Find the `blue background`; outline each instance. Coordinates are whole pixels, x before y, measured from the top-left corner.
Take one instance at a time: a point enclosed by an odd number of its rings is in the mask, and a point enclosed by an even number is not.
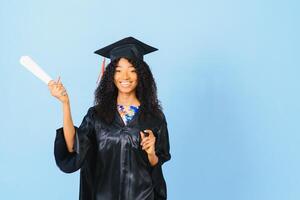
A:
[[[1,199],[28,199],[33,200],[78,199],[79,173],[64,174],[56,167],[53,155],[53,145],[56,129],[62,125],[62,108],[59,102],[49,94],[48,88],[19,64],[19,58],[23,55],[31,55],[54,79],[60,75],[71,99],[72,112],[74,123],[79,125],[88,108],[93,104],[93,95],[102,59],[93,53],[96,49],[127,36],[133,36],[158,48],[157,52],[150,54],[145,57],[152,70],[158,84],[158,94],[164,108],[168,123],[171,147],[172,159],[164,165],[164,172],[168,185],[168,195],[171,200],[193,199],[214,200],[300,200],[300,135],[299,121],[300,117],[299,22],[299,1],[259,0],[246,1],[228,0],[143,1],[139,0],[117,1],[68,0],[34,1],[0,0],[0,75],[1,102],[0,165],[0,189]]]

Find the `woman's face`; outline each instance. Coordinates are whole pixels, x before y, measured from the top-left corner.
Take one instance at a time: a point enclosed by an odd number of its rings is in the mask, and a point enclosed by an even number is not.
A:
[[[123,93],[128,94],[134,93],[137,85],[138,81],[137,73],[135,68],[127,59],[123,58],[121,58],[118,62],[115,70],[114,79],[114,83],[118,89],[119,93]]]

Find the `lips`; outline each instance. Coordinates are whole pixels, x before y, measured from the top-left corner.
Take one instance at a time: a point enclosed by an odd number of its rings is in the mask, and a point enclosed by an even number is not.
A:
[[[131,83],[132,82],[126,81],[122,81],[121,80],[120,85],[124,87],[129,87]]]

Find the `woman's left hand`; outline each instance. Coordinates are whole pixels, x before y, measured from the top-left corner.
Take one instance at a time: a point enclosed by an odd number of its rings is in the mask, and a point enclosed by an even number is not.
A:
[[[156,139],[152,131],[148,129],[143,131],[149,133],[148,137],[147,135],[146,137],[142,131],[140,132],[141,138],[141,143],[142,149],[146,151],[148,155],[149,154],[153,154],[154,156],[155,152],[155,143]]]

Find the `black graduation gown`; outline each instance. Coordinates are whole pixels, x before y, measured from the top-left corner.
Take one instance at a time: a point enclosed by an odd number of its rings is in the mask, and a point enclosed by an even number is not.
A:
[[[135,115],[131,121],[126,125],[117,111],[116,112],[115,119],[111,125],[108,125],[97,118],[95,112],[95,107],[91,107],[85,116],[79,128],[75,126],[76,134],[75,132],[74,152],[69,153],[67,149],[63,133],[63,128],[56,129],[56,136],[54,146],[54,153],[57,166],[65,173],[71,173],[80,169],[80,185],[79,200],[163,200],[167,199],[167,191],[165,182],[162,171],[162,164],[171,158],[169,151],[169,142],[167,124],[165,116],[162,121],[154,118],[145,122],[140,122],[139,117],[139,110]],[[156,137],[155,151],[159,159],[159,163],[152,167],[147,157],[147,153],[141,149],[140,142],[140,131],[146,129],[151,129]]]

